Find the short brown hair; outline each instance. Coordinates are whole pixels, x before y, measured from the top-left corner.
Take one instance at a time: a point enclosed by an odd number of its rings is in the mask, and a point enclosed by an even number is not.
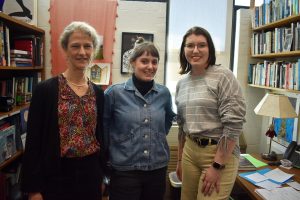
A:
[[[158,61],[160,58],[158,50],[152,42],[144,42],[138,45],[134,48],[133,52],[130,57],[130,63],[135,61],[137,58],[141,56],[146,52],[154,57],[158,58]]]

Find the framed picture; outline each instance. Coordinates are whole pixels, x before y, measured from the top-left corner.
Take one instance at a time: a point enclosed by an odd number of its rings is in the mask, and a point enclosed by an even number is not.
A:
[[[37,0],[5,0],[4,3],[3,8],[3,12],[10,16],[26,22],[33,25],[37,25]]]
[[[101,85],[109,85],[110,77],[110,64],[108,63],[92,63],[88,68],[87,72],[87,76],[91,79],[90,80],[96,84]]]
[[[291,143],[289,142],[296,141],[297,143],[298,137],[297,139],[298,127],[298,118],[285,118],[287,119],[279,118],[274,118],[274,128],[277,135],[277,137],[274,137],[273,140],[278,143],[286,147]],[[286,94],[288,97],[292,105],[295,109],[295,111],[299,116],[299,112],[300,98],[296,94]]]
[[[0,164],[7,159],[11,157],[16,153],[16,149],[15,136],[16,130],[15,125],[13,125],[1,130],[0,131]]]
[[[121,73],[124,74],[131,72],[131,68],[130,64],[129,59],[133,51],[133,48],[137,45],[141,38],[145,41],[149,41],[153,42],[154,36],[153,34],[145,33],[138,33],[124,32],[122,33],[121,54]]]

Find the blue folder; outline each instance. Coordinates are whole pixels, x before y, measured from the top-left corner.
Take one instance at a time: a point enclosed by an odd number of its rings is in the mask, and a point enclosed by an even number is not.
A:
[[[260,170],[247,172],[241,173],[239,173],[239,176],[254,184],[255,186],[258,183],[260,182],[256,182],[246,177],[247,176],[251,174],[258,173],[262,175],[263,175],[268,172],[272,170],[273,169],[267,168],[265,168]],[[280,184],[281,185],[287,182],[289,182],[291,178],[283,182],[278,182],[270,179],[266,179],[276,184]]]

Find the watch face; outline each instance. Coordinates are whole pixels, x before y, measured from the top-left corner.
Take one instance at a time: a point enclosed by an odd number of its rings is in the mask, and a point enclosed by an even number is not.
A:
[[[220,170],[221,169],[225,168],[225,165],[222,165],[216,162],[214,162],[212,166],[216,169]]]

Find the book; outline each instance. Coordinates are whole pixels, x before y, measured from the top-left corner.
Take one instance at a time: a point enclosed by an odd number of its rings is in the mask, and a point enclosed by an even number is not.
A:
[[[244,156],[242,155],[244,154],[241,154],[239,160],[239,167],[238,169],[239,171],[250,170],[248,171],[252,170],[256,170],[256,167]]]
[[[27,132],[27,124],[28,116],[29,108],[27,107],[23,108],[20,111],[20,130],[21,134],[23,134]]]
[[[27,55],[31,55],[31,53],[32,52],[23,50],[15,49],[11,49],[10,52],[12,54],[20,54]]]
[[[11,61],[21,61],[31,63],[34,61],[30,58],[23,58],[19,57],[18,57],[11,58]]]
[[[32,59],[32,58],[31,54],[25,54],[11,53],[11,59],[16,58],[27,58],[28,60],[28,58]]]

